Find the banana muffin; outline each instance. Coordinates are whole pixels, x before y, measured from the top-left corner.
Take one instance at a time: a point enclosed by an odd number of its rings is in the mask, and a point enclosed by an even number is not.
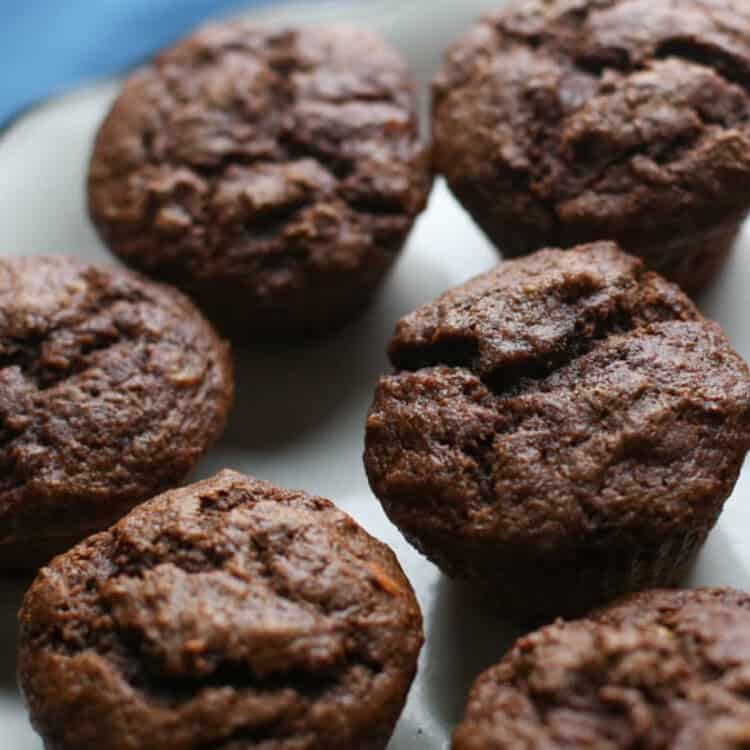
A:
[[[95,531],[103,530],[140,502],[180,482],[221,432],[232,398],[232,371],[229,350],[195,307],[183,294],[125,270],[89,264],[67,257],[0,258],[0,540],[0,570],[34,568]]]
[[[98,134],[90,167],[88,187],[90,214],[105,243],[126,262],[187,292],[222,329],[239,338],[276,340],[323,333],[350,320],[371,298],[403,245],[415,219],[425,205],[431,182],[428,160],[419,138],[414,85],[402,56],[369,31],[345,25],[303,28],[262,25],[253,21],[208,25],[163,53],[129,78]]]
[[[142,505],[107,531],[91,537],[41,570],[21,609],[19,676],[33,723],[50,750],[203,750],[385,750],[415,673],[422,640],[421,614],[412,590],[391,550],[368,534],[328,500],[281,488],[226,470],[208,480],[165,493]]]
[[[434,86],[434,163],[465,207],[507,256],[525,254],[545,246],[567,247],[596,240],[613,240],[691,293],[700,291],[717,273],[731,249],[750,204],[750,4],[744,0],[524,0],[489,13],[451,48]]]
[[[561,621],[520,639],[501,662],[479,677],[471,693],[463,722],[454,734],[452,750],[589,750],[741,750],[750,744],[750,698],[747,691],[750,672],[750,595],[726,589],[704,589],[693,591],[652,591],[637,595],[587,619],[566,623]]]
[[[631,590],[672,585],[683,576],[719,515],[734,486],[750,442],[750,371],[716,324],[705,319],[682,291],[609,242],[566,250],[546,250],[504,263],[416,311],[399,322],[388,353],[397,372],[379,380],[367,422],[365,462],[372,490],[407,538],[451,576],[468,579],[485,602],[522,621],[578,614]]]

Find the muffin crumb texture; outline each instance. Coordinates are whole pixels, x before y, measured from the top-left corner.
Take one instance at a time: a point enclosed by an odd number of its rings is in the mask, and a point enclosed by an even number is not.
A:
[[[367,423],[365,462],[372,489],[407,538],[451,575],[489,584],[485,602],[495,601],[506,614],[550,616],[577,614],[630,589],[675,583],[685,571],[731,493],[750,442],[750,371],[715,323],[706,321],[683,293],[609,242],[568,250],[547,250],[502,264],[417,310],[399,322],[389,350],[396,374],[380,378]]]
[[[232,22],[210,25],[165,52],[128,80],[98,135],[89,173],[89,210],[105,242],[127,262],[190,293],[217,322],[238,335],[259,336],[325,331],[365,304],[400,249],[415,218],[425,205],[431,182],[426,157],[419,139],[413,84],[402,56],[368,31],[344,25],[299,28]]]
[[[0,559],[3,564],[23,566],[36,555],[51,557],[57,540],[78,541],[89,533],[105,528],[136,504],[179,482],[220,433],[232,399],[232,372],[229,350],[188,299],[176,291],[119,268],[91,265],[66,257],[27,257],[0,259]]]
[[[50,749],[88,750],[92,747],[152,750],[251,750],[321,750],[384,750],[405,700],[422,642],[421,617],[414,595],[393,554],[325,499],[285,490],[226,470],[213,478],[163,495],[142,505],[108,531],[92,537],[42,570],[26,597],[21,614],[20,678],[33,722]]]
[[[434,86],[434,156],[437,170],[445,175],[457,196],[507,255],[524,254],[545,246],[567,246],[609,238],[687,288],[700,286],[711,269],[711,254],[725,252],[717,246],[736,231],[750,204],[750,5],[744,0],[686,0],[672,3],[647,0],[526,0],[488,14],[451,48]],[[684,241],[694,235],[704,239],[693,258]]]
[[[520,639],[501,663],[480,677],[472,691],[463,723],[454,734],[452,750],[488,750],[516,748],[531,750],[571,750],[575,748],[665,750],[740,750],[750,743],[750,701],[748,697],[748,673],[750,669],[750,596],[723,588],[692,591],[652,591],[623,602],[591,619],[568,623],[560,622]]]

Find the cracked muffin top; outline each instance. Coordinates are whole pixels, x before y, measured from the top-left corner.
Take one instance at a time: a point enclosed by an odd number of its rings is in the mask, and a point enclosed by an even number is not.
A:
[[[629,598],[587,620],[557,623],[520,639],[500,664],[481,675],[472,690],[463,722],[454,735],[452,750],[572,750],[580,747],[601,750],[740,750],[750,743],[750,701],[747,696],[750,671],[750,595],[726,589],[704,589],[693,591],[654,590]]]
[[[328,500],[290,491],[227,470],[211,478],[145,502],[108,531],[96,534],[42,570],[26,596],[21,613],[20,680],[34,724],[50,750],[128,749],[153,750],[384,750],[412,682],[422,641],[421,615],[410,586],[390,549],[370,536]]]
[[[750,371],[716,324],[705,319],[678,288],[608,242],[567,250],[546,250],[504,263],[406,316],[398,325],[388,351],[396,373],[380,379],[367,422],[365,461],[371,486],[392,519],[413,542],[450,572],[469,575],[492,569],[499,561],[582,559],[583,552],[655,544],[684,532],[710,528],[732,489],[750,443]]]
[[[98,134],[89,172],[89,212],[105,241],[128,263],[185,289],[218,321],[238,330],[272,332],[325,326],[364,301],[390,265],[427,198],[431,180],[418,129],[413,83],[402,56],[368,31],[341,24],[306,29],[246,22],[213,23],[155,58],[152,64],[131,76]]]
[[[88,264],[66,257],[0,258],[0,468],[0,559],[4,564],[23,563],[37,543],[43,557],[45,540],[65,539],[101,530],[141,501],[179,482],[221,431],[232,397],[231,365],[228,348],[184,295],[125,270]]]
[[[750,202],[750,5],[743,0],[523,0],[488,14],[450,49],[434,87],[434,161],[462,201],[506,253],[521,254],[546,246],[567,246],[599,239],[615,239],[628,250],[642,249],[652,267],[660,269],[659,246],[686,235],[742,219]]]

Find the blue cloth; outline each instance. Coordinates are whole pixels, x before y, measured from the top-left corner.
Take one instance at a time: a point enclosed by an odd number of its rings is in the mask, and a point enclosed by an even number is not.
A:
[[[29,105],[84,82],[115,75],[141,62],[160,48],[183,35],[204,19],[268,3],[275,0],[0,0],[0,128]]]

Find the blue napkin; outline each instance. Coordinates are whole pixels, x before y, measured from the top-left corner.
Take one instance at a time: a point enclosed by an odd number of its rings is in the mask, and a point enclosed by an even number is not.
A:
[[[47,97],[85,82],[117,74],[143,61],[160,48],[188,32],[202,20],[268,3],[275,0],[24,0],[0,0],[0,128],[26,108]]]

